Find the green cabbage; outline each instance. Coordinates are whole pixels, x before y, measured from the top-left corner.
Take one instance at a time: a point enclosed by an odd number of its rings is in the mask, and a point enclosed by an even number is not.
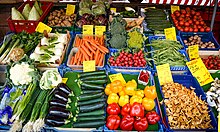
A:
[[[25,20],[25,19],[19,11],[15,9],[17,8],[13,7],[11,10],[12,14],[11,12],[12,16],[12,20]]]
[[[23,9],[22,14],[27,21],[29,14],[31,10],[31,8],[29,4],[26,4],[24,8]]]
[[[35,7],[36,6],[33,6],[29,14],[28,20],[37,20],[41,17],[40,16]]]

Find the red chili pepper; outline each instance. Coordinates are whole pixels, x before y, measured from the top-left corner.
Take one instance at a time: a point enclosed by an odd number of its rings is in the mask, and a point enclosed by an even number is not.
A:
[[[135,120],[134,125],[135,130],[139,131],[143,131],[147,130],[148,127],[148,123],[146,117],[140,118],[142,117],[139,117]]]
[[[137,102],[133,103],[133,105],[131,107],[130,115],[132,116],[143,117],[144,115],[144,108],[141,103],[138,103]]]
[[[130,103],[128,103],[124,105],[121,110],[121,115],[126,116],[124,115],[129,115],[131,108],[131,107]]]
[[[122,130],[126,130],[131,131],[133,128],[134,121],[134,117],[133,117],[129,115],[125,115],[122,119],[121,122],[120,127]]]
[[[152,125],[157,123],[160,119],[160,117],[155,111],[151,111],[152,112],[148,112],[146,115],[147,120],[149,124],[153,124]]]
[[[109,104],[107,107],[107,113],[111,115],[116,115],[120,114],[120,108],[118,104],[116,103],[111,103],[113,104]]]
[[[111,115],[107,117],[106,127],[107,125],[108,129],[113,130],[119,129],[118,128],[120,124],[120,117],[117,115]]]

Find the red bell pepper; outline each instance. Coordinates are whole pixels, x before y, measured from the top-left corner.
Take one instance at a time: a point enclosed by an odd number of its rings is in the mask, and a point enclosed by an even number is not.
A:
[[[135,130],[139,131],[143,131],[147,130],[148,126],[148,123],[146,117],[139,117],[135,120],[134,125]]]
[[[134,117],[133,117],[129,115],[125,115],[122,119],[121,121],[120,128],[123,130],[131,131],[133,128],[134,121]]]
[[[141,103],[138,103],[137,102],[133,103],[133,105],[131,107],[130,114],[131,116],[144,117],[144,108]]]
[[[130,114],[131,107],[130,103],[128,103],[124,105],[121,110],[121,115],[125,116],[126,115]]]
[[[107,117],[107,121],[106,124],[107,128],[111,130],[115,130],[118,129],[118,128],[120,124],[121,119],[120,118],[118,115],[110,115]]]
[[[151,111],[152,112],[148,112],[146,115],[147,120],[149,124],[153,124],[152,125],[157,123],[160,119],[160,117],[155,111]]]
[[[110,103],[107,107],[107,113],[110,115],[116,115],[120,114],[120,108],[118,104],[116,103],[112,103],[111,105]]]

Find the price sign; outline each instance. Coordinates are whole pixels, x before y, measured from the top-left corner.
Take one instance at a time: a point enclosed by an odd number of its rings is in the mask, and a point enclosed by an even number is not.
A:
[[[66,84],[66,83],[68,79],[69,78],[62,78],[62,83]]]
[[[52,28],[41,22],[39,22],[39,23],[35,30],[37,32],[43,33],[45,29],[46,30],[48,34],[49,33],[52,31]]]
[[[114,80],[119,80],[124,84],[126,84],[126,82],[122,74],[120,73],[115,74],[109,75],[109,78],[111,82],[116,81]]]
[[[199,52],[198,54],[199,50],[199,49],[198,45],[191,45],[193,46],[189,46],[188,49],[189,56],[190,60],[199,58]]]
[[[163,85],[170,82],[173,82],[172,73],[171,75],[170,66],[167,62],[167,64],[163,64],[163,65],[156,66],[157,71],[159,80],[160,81],[160,85]]]
[[[110,8],[110,10],[112,13],[116,13],[116,8]]]
[[[83,61],[83,72],[95,71],[95,61],[93,60],[91,61]]]
[[[218,128],[220,128],[220,113],[218,113]]]
[[[67,4],[66,15],[70,15],[74,14],[75,10],[75,5]]]
[[[165,36],[167,40],[172,40],[177,41],[176,36],[176,32],[175,27],[170,27],[172,28],[168,28],[164,29]]]
[[[83,35],[93,35],[93,25],[83,25]]]
[[[107,31],[106,30],[106,26],[95,26],[95,35],[103,35],[103,32]]]
[[[179,6],[177,6],[171,5],[171,13],[173,14],[176,10],[180,10]]]
[[[197,59],[196,59],[186,63],[186,64],[188,67],[193,76],[196,78],[200,85],[201,86],[203,86],[214,81],[212,77],[202,61],[202,60],[203,59],[199,58]]]

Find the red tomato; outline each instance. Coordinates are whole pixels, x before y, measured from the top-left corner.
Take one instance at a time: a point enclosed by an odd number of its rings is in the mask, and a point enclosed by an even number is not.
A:
[[[198,21],[196,21],[195,24],[198,25],[201,23]]]
[[[185,10],[187,11],[185,12],[190,12],[191,9],[188,7],[187,6]]]
[[[202,26],[198,25],[197,27],[198,29],[202,28]]]
[[[174,24],[178,24],[179,22],[176,20],[174,20]]]
[[[184,30],[184,32],[188,32],[189,31],[189,27],[185,27]]]
[[[193,32],[193,28],[190,27],[189,30],[189,32]]]
[[[187,27],[189,27],[190,23],[189,25],[189,22],[185,22],[185,24],[183,24]]]
[[[187,13],[186,10],[182,9],[179,11],[183,14],[186,14]]]
[[[179,17],[179,21],[183,21],[184,19],[185,18]]]
[[[182,32],[185,30],[182,28],[179,30]]]
[[[176,11],[174,12],[176,17],[179,17],[181,15],[179,11]]]
[[[185,15],[183,14],[180,15],[181,18],[185,18]]]
[[[191,15],[195,15],[196,12],[193,10],[191,10]]]
[[[190,14],[188,13],[187,12],[186,17],[190,17]]]
[[[200,25],[204,25],[204,21],[200,21]]]
[[[180,26],[183,26],[184,24],[183,20],[182,22],[181,20],[179,23]]]
[[[191,20],[189,20],[188,23],[191,24],[194,22]]]
[[[180,30],[182,28],[179,26],[177,26],[177,29]]]
[[[198,32],[198,28],[194,28],[193,32]]]
[[[200,16],[200,12],[196,12],[195,16],[196,14],[196,16]]]
[[[205,30],[206,32],[210,32],[211,30],[211,28],[210,27],[206,27]]]
[[[197,25],[193,25],[194,30],[196,27],[197,29]]]
[[[203,27],[199,29],[201,31],[199,32],[204,32],[205,30]]]

